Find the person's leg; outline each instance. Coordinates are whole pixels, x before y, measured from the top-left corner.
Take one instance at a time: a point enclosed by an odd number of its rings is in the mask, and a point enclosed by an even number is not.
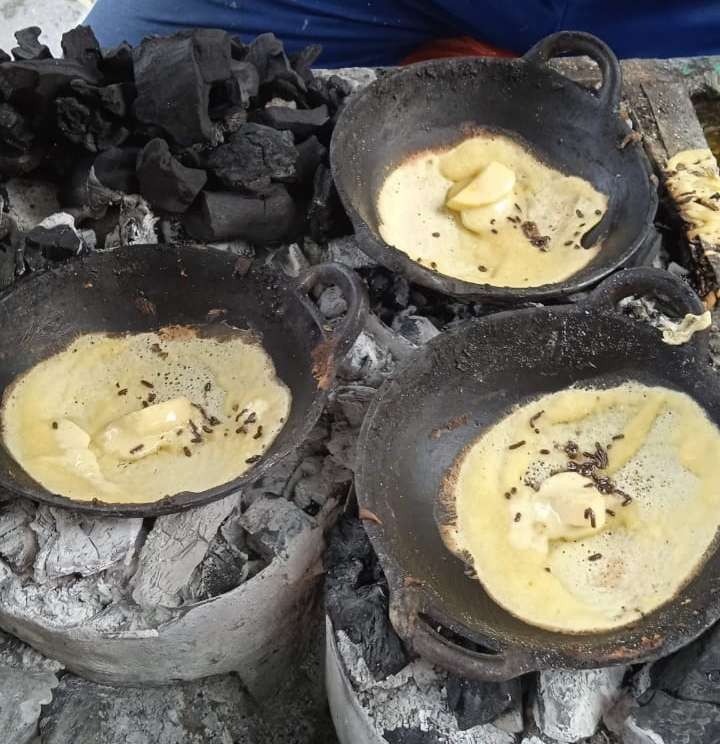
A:
[[[447,14],[433,3],[416,0],[98,0],[86,20],[95,32],[102,46],[112,46],[126,40],[136,45],[145,35],[164,34],[195,26],[223,28],[248,40],[261,33],[271,31],[282,39],[290,53],[312,43],[323,44],[323,54],[318,63],[327,67],[396,64],[407,54],[429,39],[453,33],[452,25],[442,22]]]

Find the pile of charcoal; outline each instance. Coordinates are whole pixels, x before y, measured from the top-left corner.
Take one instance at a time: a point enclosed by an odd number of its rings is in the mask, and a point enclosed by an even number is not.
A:
[[[16,33],[18,46],[8,54],[0,50],[0,184],[29,176],[56,184],[60,209],[73,217],[74,225],[63,221],[23,229],[13,217],[6,188],[0,189],[0,286],[6,286],[18,275],[79,254],[91,247],[101,250],[116,246],[110,238],[129,195],[134,195],[141,213],[173,222],[173,239],[208,242],[239,240],[258,246],[283,244],[307,234],[319,242],[350,231],[333,188],[327,156],[332,129],[351,85],[337,76],[316,77],[310,69],[321,49],[312,45],[290,59],[274,34],[263,34],[248,45],[222,30],[196,29],[169,36],[148,38],[135,48],[125,43],[113,49],[101,49],[90,27],[80,26],[62,36],[63,59],[55,59],[39,39],[40,29],[33,27]]]

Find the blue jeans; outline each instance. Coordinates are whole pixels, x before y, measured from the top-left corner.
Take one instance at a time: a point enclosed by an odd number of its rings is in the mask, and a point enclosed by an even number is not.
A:
[[[87,19],[104,47],[126,40],[134,44],[149,34],[165,34],[193,26],[223,28],[247,40],[268,30],[277,33],[291,53],[311,43],[321,43],[325,49],[318,64],[329,67],[394,64],[426,41],[467,35],[494,46],[521,53],[543,36],[561,29],[586,30],[603,38],[620,57],[659,57],[720,54],[720,2],[701,0],[98,0]]]

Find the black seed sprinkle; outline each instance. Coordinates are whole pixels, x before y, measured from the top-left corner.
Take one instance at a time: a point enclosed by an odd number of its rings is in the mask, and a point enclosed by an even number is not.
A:
[[[440,237],[440,233],[438,232],[433,232],[432,235],[433,237],[438,238]]]
[[[596,561],[602,558],[602,554],[600,553],[595,553],[591,555],[588,558],[589,561]]]
[[[513,495],[517,493],[517,488],[513,486],[510,490],[510,493],[513,494]]]
[[[569,241],[565,241],[563,245],[565,246],[569,246],[573,244],[573,241],[571,240],[567,240]]]
[[[584,513],[584,517],[587,521],[589,519],[592,528],[596,528],[596,518],[594,512],[592,508],[588,507]]]
[[[176,435],[180,436],[183,432],[183,429],[181,428],[176,431]]]
[[[249,464],[255,463],[261,459],[261,455],[258,454],[246,459],[245,462]]]
[[[509,445],[508,450],[513,450],[523,446],[526,444],[526,440],[521,440],[513,444]]]
[[[541,410],[533,415],[530,419],[529,424],[530,428],[535,428],[535,425],[538,419],[544,414],[544,410]],[[537,434],[537,430],[535,430],[536,432]]]
[[[183,451],[186,457],[191,457],[192,455],[191,451],[190,450],[186,445],[183,449]]]
[[[151,393],[148,395],[147,402],[149,403],[153,403],[156,399],[157,395],[155,393]]]
[[[232,406],[232,410],[235,412],[238,411],[239,407],[239,405],[238,403],[234,403]]]
[[[544,569],[547,573],[551,573],[551,571],[550,567],[545,567]]]
[[[610,509],[606,509],[606,514],[612,517],[616,516],[615,512],[614,511]]]
[[[550,454],[550,450],[546,449],[541,449],[540,448],[539,453],[543,455],[548,455]]]
[[[612,436],[612,440],[615,441],[621,440],[625,438],[625,435],[623,434],[619,434]]]
[[[134,454],[140,451],[144,448],[144,444],[138,444],[130,450],[130,454]]]
[[[239,426],[235,431],[236,434],[245,434],[247,433],[247,429],[243,426]]]
[[[263,429],[262,425],[259,425],[256,432],[253,436],[253,439],[258,439],[262,436],[263,432]]]
[[[519,512],[515,513],[514,522],[518,522],[521,520],[522,514]]]
[[[128,390],[127,388],[120,389],[117,394],[119,395],[117,396],[124,396],[127,394]]]
[[[148,388],[154,388],[154,384],[152,382],[142,379],[141,378],[140,382],[142,385]]]
[[[57,421],[53,421],[52,424],[52,428],[57,430],[59,425]]]
[[[430,265],[432,269],[436,269],[437,267],[437,266],[436,262],[432,261],[430,264]]]
[[[204,390],[205,392],[209,392],[211,389],[211,382],[208,381],[204,386]]]
[[[208,421],[211,426],[216,426],[220,424],[221,423],[219,419],[218,418],[214,416],[210,416]]]
[[[498,234],[498,230],[494,228],[491,228],[491,231],[492,233],[497,235]]]
[[[625,493],[619,489],[615,489],[615,493],[622,496],[623,500],[621,504],[624,507],[629,505],[632,501],[633,500],[631,496]]]
[[[511,499],[511,495],[510,492],[505,492],[504,495],[505,498],[509,500]]]
[[[486,272],[487,271],[487,267],[483,265],[478,265],[478,271],[482,272]]]
[[[496,221],[494,218],[490,220],[490,224],[493,225],[494,225]]]
[[[213,433],[213,429],[206,425],[203,425],[202,428],[203,431],[208,434]]]
[[[255,412],[251,412],[247,417],[243,423],[244,425],[247,424],[255,423],[257,419],[257,416]]]
[[[142,406],[143,408],[147,408],[149,405],[149,403],[145,400],[142,401]]]
[[[595,211],[595,215],[599,216],[602,215],[602,211],[600,209],[596,209]]]
[[[576,209],[575,211],[578,218],[582,219],[583,217],[584,219],[584,215],[580,209]]]

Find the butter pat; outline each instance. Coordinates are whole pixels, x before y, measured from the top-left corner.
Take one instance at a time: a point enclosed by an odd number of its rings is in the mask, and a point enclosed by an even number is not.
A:
[[[471,208],[480,207],[495,203],[512,192],[516,179],[514,171],[497,161],[491,161],[481,172],[456,194],[452,195],[447,202],[447,206],[452,209],[458,211]]]
[[[187,398],[180,397],[126,414],[107,425],[96,437],[98,445],[105,453],[115,457],[130,460],[137,460],[155,452],[166,443],[169,436],[173,442],[178,439],[177,431],[188,424],[192,417],[199,414]]]
[[[518,522],[513,518],[511,525],[511,544],[518,549],[529,549],[548,554],[550,540],[577,540],[599,532],[606,526],[605,498],[592,485],[592,481],[574,472],[562,472],[544,480],[538,491],[525,498],[516,500],[511,506],[511,515],[522,514]]]

